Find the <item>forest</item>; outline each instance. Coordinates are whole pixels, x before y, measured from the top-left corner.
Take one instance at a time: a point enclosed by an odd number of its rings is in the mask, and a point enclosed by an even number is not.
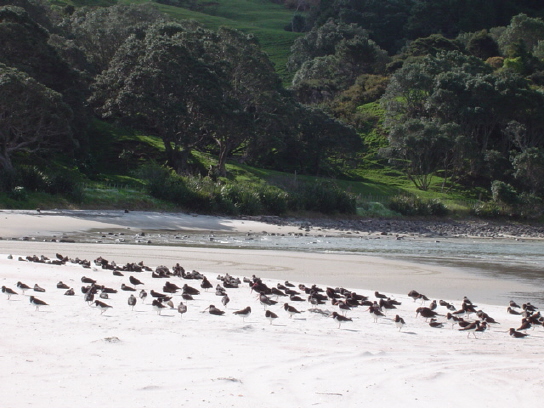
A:
[[[364,180],[366,170],[398,174],[420,192],[454,192],[488,202],[480,213],[504,213],[536,217],[542,214],[544,189],[544,5],[537,1],[485,0],[364,0],[260,1],[285,12],[284,32],[294,36],[285,49],[285,64],[272,61],[260,34],[221,25],[214,29],[194,19],[180,19],[164,10],[210,11],[211,4],[194,0],[118,1],[0,0],[0,193],[16,200],[22,191],[69,195],[81,181],[101,180],[108,166],[144,181],[150,194],[188,208],[210,212],[283,213],[288,210],[355,212],[355,199],[335,183],[321,182],[319,186],[299,188],[297,201],[287,186],[271,182],[247,192],[229,175],[229,162],[253,168],[330,180]],[[160,155],[150,155],[148,149],[125,145],[112,152],[105,129],[142,134],[160,143]],[[333,189],[335,199],[313,209],[311,200]],[[242,205],[240,196],[258,196],[259,206]],[[71,201],[82,200],[75,192]]]

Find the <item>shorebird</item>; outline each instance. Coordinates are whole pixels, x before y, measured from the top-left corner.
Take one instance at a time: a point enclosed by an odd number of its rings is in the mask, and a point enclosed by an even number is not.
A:
[[[441,322],[438,322],[435,318],[431,318],[430,323],[429,321],[429,326],[433,328],[441,328],[445,325]]]
[[[402,328],[405,324],[405,322],[403,318],[402,318],[398,315],[396,315],[395,318],[395,324],[399,331],[400,332]]]
[[[217,308],[214,305],[210,305],[209,307],[204,310],[208,310],[210,314],[217,315],[223,315],[225,312]]]
[[[249,316],[251,313],[251,308],[252,307],[248,306],[247,307],[241,310],[233,312],[233,314],[237,315],[243,318],[243,321],[245,321],[245,318]]]
[[[211,289],[213,286],[205,276],[204,276],[201,283],[200,287],[206,291],[209,289]]]
[[[271,326],[274,320],[278,318],[277,314],[269,310],[266,310],[265,312],[265,316],[269,321]]]
[[[183,317],[183,314],[187,312],[187,306],[182,303],[184,302],[180,302],[177,309],[180,314],[181,317]]]
[[[155,311],[156,311],[158,315],[160,315],[163,309],[167,307],[162,303],[160,299],[154,299],[152,302],[152,306]]]
[[[43,306],[47,306],[49,305],[45,302],[39,299],[34,297],[35,296],[30,296],[30,303],[36,306],[36,310],[39,310],[39,307]]]
[[[5,286],[1,286],[3,287],[1,289],[3,294],[4,292],[7,296],[7,298],[9,301],[12,295],[17,295],[18,293],[13,290],[12,289]]]
[[[510,299],[509,306],[509,307],[514,308],[520,308],[520,307],[515,301],[511,300]]]
[[[229,296],[225,293],[222,297],[221,301],[224,307],[228,307],[227,306],[230,301],[230,300]]]
[[[89,284],[95,284],[96,282],[96,280],[94,280],[85,276],[84,276],[81,278],[81,282]]]
[[[24,296],[26,290],[30,289],[31,288],[27,285],[19,281],[18,283],[17,281],[17,286],[22,292]]]
[[[476,337],[475,332],[479,330],[477,329],[480,329],[480,321],[478,320],[474,321],[476,322],[471,323],[467,326],[457,330],[461,331],[465,331],[469,334],[467,334],[467,338],[469,338],[471,332],[473,335],[475,339]]]
[[[65,284],[61,281],[59,281],[56,286],[59,289],[69,289],[69,286]]]
[[[507,313],[514,315],[521,315],[521,312],[518,312],[511,307],[509,306],[507,309]]]
[[[419,299],[420,293],[414,290],[411,290],[408,294],[408,296],[412,298],[414,302],[418,299]]]
[[[336,320],[339,324],[338,328],[340,329],[342,323],[347,322],[352,322],[352,319],[339,314],[337,312],[333,312],[331,316],[332,318]]]
[[[511,337],[518,338],[523,338],[527,336],[529,335],[527,333],[523,333],[515,330],[514,328],[510,328],[509,330],[509,334]]]
[[[121,290],[126,291],[132,291],[132,292],[136,291],[136,289],[130,286],[126,285],[123,283],[121,286]]]
[[[301,312],[297,310],[297,309],[292,306],[291,306],[287,303],[285,303],[283,307],[284,307],[284,310],[288,313],[290,318],[291,318],[296,314],[300,314]]]
[[[128,299],[128,305],[131,306],[131,310],[134,310],[134,306],[136,305],[137,301],[136,297],[132,294],[131,294]]]
[[[439,315],[438,313],[433,311],[427,307],[420,307],[416,309],[416,318],[419,314],[420,315],[425,318],[426,322],[429,318],[434,318]]]
[[[41,292],[41,293],[45,292],[45,289],[44,289],[37,284],[35,284],[33,288],[34,291],[37,292]]]
[[[95,300],[94,302],[95,306],[101,310],[101,315],[107,310],[113,307],[105,303],[98,300]]]
[[[374,323],[377,323],[378,319],[378,318],[386,316],[385,315],[385,314],[381,312],[379,306],[372,305],[374,306],[370,306],[368,310],[372,315],[374,319]]]
[[[66,290],[64,294],[66,296],[74,296],[75,294],[75,292],[73,288],[69,288],[71,289]]]
[[[262,292],[259,296],[259,300],[260,302],[264,307],[266,310],[266,306],[272,306],[278,303],[275,301],[269,298],[263,293]]]
[[[143,285],[143,282],[142,282],[138,279],[131,275],[129,278],[130,283],[135,286],[139,285]]]
[[[182,289],[184,293],[191,294],[189,295],[195,296],[200,294],[200,291],[186,284],[184,284]]]

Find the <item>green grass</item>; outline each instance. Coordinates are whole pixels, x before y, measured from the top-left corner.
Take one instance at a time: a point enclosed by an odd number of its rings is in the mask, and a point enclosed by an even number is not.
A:
[[[195,11],[178,7],[155,3],[159,10],[176,19],[191,19],[199,22],[207,28],[214,30],[222,26],[233,28],[248,34],[254,34],[263,49],[275,65],[276,71],[286,84],[290,82],[291,76],[286,69],[286,65],[292,43],[302,34],[285,31],[284,27],[290,23],[294,12],[281,5],[275,4],[267,0],[218,0],[214,2],[201,2],[201,4],[211,4],[200,11]],[[149,0],[121,0],[120,3],[131,4],[149,3]]]

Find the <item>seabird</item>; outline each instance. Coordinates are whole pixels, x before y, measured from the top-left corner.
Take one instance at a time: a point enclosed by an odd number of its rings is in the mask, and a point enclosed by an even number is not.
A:
[[[136,297],[132,294],[131,294],[128,299],[128,305],[131,306],[131,310],[133,310],[135,305],[136,305],[137,301]]]
[[[197,289],[190,286],[186,284],[184,284],[182,289],[184,293],[187,293],[194,296],[200,294],[200,291]]]
[[[514,328],[510,328],[509,331],[510,336],[516,338],[523,338],[527,336],[529,335],[527,333],[523,333],[515,330]]]
[[[123,283],[121,286],[121,290],[125,291],[129,291],[133,292],[137,290],[136,289],[130,286],[126,285]]]
[[[105,303],[98,300],[95,300],[94,302],[95,306],[101,310],[101,314],[102,314],[108,309],[113,307]]]
[[[243,321],[245,321],[245,318],[249,316],[251,313],[251,308],[252,307],[248,306],[247,307],[241,310],[233,312],[233,314],[237,315],[243,318]]]
[[[273,312],[269,310],[266,310],[265,313],[265,317],[269,320],[270,324],[271,325],[273,321],[274,320],[278,318],[278,315]]]
[[[211,305],[205,310],[208,310],[210,314],[217,315],[223,315],[225,312],[217,308],[213,305]]]
[[[386,315],[380,311],[379,306],[372,305],[374,306],[370,306],[368,310],[372,315],[374,319],[374,322],[377,323],[379,317],[383,317]]]
[[[56,286],[59,289],[69,289],[69,286],[65,284],[61,281],[59,281]]]
[[[13,290],[12,289],[5,286],[1,286],[3,287],[1,289],[3,294],[4,292],[7,296],[7,298],[9,301],[12,295],[17,295],[18,293]]]
[[[403,318],[402,318],[398,315],[396,315],[395,318],[395,324],[399,331],[400,332],[402,328],[405,324],[405,322]]]
[[[221,301],[224,307],[228,307],[227,306],[230,301],[230,299],[226,292],[222,297]]]
[[[429,326],[435,328],[442,328],[444,326],[442,322],[438,322],[435,318],[431,318],[430,323],[429,321]]]
[[[36,306],[36,310],[39,310],[39,307],[42,306],[48,306],[48,304],[42,300],[39,299],[34,297],[35,296],[30,296],[30,303]]]
[[[478,320],[474,321],[476,322],[471,323],[467,326],[457,330],[461,331],[465,331],[468,332],[467,337],[468,339],[469,337],[471,332],[473,334],[474,338],[476,338],[475,333],[480,327],[480,321]]]
[[[17,286],[22,292],[24,296],[26,290],[30,289],[31,288],[27,285],[19,281],[18,283],[17,281]]]
[[[130,283],[135,286],[139,285],[143,285],[143,282],[142,282],[138,279],[131,275],[129,278]]]
[[[301,312],[297,310],[297,309],[292,306],[291,306],[287,303],[285,303],[283,307],[284,307],[284,310],[288,313],[290,318],[291,318],[296,314],[300,314]]]
[[[74,290],[73,288],[69,288],[71,289],[66,290],[64,294],[66,296],[74,296],[75,294]]]
[[[160,315],[162,310],[163,309],[167,307],[158,299],[154,299],[152,302],[152,306],[155,311],[157,311],[157,314]]]
[[[41,292],[41,293],[45,292],[45,289],[41,288],[38,284],[35,284],[33,288],[34,291],[37,292]]]
[[[278,303],[275,301],[269,298],[263,293],[262,292],[259,296],[259,300],[260,302],[265,308],[266,310],[266,306],[272,306]]]
[[[340,313],[334,312],[333,312],[331,316],[331,317],[337,321],[338,321],[339,324],[338,328],[340,329],[342,323],[347,322],[352,322],[352,319],[339,314]]]
[[[183,315],[183,314],[187,312],[187,306],[182,303],[184,302],[180,302],[177,309],[180,314],[181,318]]]
[[[507,309],[507,313],[514,315],[521,315],[521,312],[518,312],[511,307],[509,306]]]
[[[94,284],[96,283],[96,280],[94,280],[85,276],[84,275],[81,279],[81,280],[83,283]]]
[[[201,288],[207,291],[207,290],[212,288],[213,286],[205,276],[204,276],[201,283]]]

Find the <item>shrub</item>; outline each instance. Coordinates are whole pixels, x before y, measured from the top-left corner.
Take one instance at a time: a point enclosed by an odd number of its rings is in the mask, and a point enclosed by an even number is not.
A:
[[[389,204],[390,209],[405,216],[443,216],[447,215],[449,211],[445,205],[437,199],[423,200],[417,196],[403,195],[399,195],[392,198]]]
[[[0,191],[9,193],[17,186],[19,185],[19,176],[16,170],[12,170],[0,169]]]
[[[518,202],[518,196],[516,191],[511,185],[498,180],[492,182],[491,190],[493,199],[494,202],[503,204],[509,206],[515,206]]]
[[[486,202],[484,203],[479,203],[473,206],[470,212],[473,215],[483,218],[496,218],[500,217],[504,215],[499,205],[495,202]]]
[[[47,191],[50,181],[48,176],[44,173],[36,166],[22,166],[19,170],[20,177],[21,183],[27,190],[37,192],[42,192]]]
[[[28,196],[26,191],[24,187],[20,186],[15,186],[9,193],[9,197],[12,199],[19,201],[23,201],[27,200]]]

